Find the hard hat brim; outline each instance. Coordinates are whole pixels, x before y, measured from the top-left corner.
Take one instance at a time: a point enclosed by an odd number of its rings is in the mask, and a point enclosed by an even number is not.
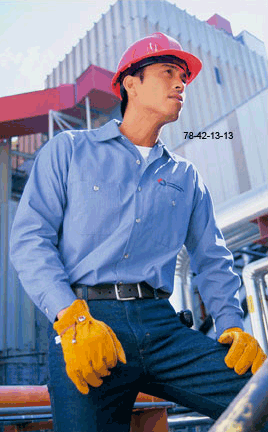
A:
[[[139,57],[138,61],[134,59],[128,63],[120,70],[115,74],[112,80],[112,89],[118,98],[122,100],[120,92],[120,83],[118,79],[121,74],[132,66],[144,59],[151,57],[160,57],[170,55],[177,57],[177,58],[185,61],[191,74],[189,78],[187,78],[187,85],[189,85],[198,75],[202,68],[202,63],[197,57],[190,53],[184,51],[180,51],[172,49],[167,49],[165,50],[161,50],[161,54],[158,52],[147,54],[143,56]]]

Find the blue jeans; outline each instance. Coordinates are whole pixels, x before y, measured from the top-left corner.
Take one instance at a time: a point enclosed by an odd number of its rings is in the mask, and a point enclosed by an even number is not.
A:
[[[228,347],[217,342],[197,331],[187,328],[180,320],[168,299],[138,299],[129,301],[107,300],[93,300],[87,301],[92,316],[111,327],[120,341],[126,354],[127,364],[117,363],[110,376],[103,378],[103,383],[99,388],[90,387],[90,391],[86,396],[79,392],[66,373],[61,344],[56,344],[54,337],[58,335],[50,322],[48,327],[49,347],[49,368],[50,380],[48,384],[55,432],[125,432],[129,432],[133,405],[139,392],[159,397],[176,403],[208,416],[214,419],[218,418],[252,375],[250,371],[240,376],[225,365],[224,358],[228,351]]]

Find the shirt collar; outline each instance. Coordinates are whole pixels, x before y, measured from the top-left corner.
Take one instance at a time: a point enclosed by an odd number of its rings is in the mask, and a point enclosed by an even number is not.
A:
[[[98,129],[97,140],[98,141],[100,142],[108,140],[119,137],[122,135],[119,129],[119,126],[123,123],[117,119],[112,119],[112,120],[108,122],[104,125]],[[162,147],[164,151],[166,151],[167,155],[172,158],[174,162],[177,162],[176,156],[171,152],[169,150],[160,138],[159,137],[155,145],[159,146],[157,147]]]

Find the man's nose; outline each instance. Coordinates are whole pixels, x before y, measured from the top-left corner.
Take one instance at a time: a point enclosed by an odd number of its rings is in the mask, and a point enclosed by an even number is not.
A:
[[[175,77],[174,81],[174,85],[176,90],[184,91],[185,85],[186,85],[180,75],[178,73],[177,77]]]

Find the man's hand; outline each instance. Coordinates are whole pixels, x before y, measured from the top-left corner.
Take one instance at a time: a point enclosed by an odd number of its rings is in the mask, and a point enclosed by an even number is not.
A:
[[[81,393],[85,394],[89,393],[89,384],[94,387],[99,387],[103,382],[102,377],[110,375],[111,371],[109,369],[115,367],[118,360],[126,365],[126,359],[124,351],[121,344],[112,329],[103,322],[95,319],[91,316],[86,300],[77,299],[70,305],[58,321],[54,322],[53,327],[61,337],[61,343],[65,362],[67,374]]]
[[[261,365],[263,364],[267,357],[254,337],[239,328],[232,328],[225,330],[217,341],[223,344],[230,344],[231,346],[225,358],[226,365],[230,368],[234,368],[235,372],[239,375],[243,374],[251,367],[252,374],[255,374]]]

